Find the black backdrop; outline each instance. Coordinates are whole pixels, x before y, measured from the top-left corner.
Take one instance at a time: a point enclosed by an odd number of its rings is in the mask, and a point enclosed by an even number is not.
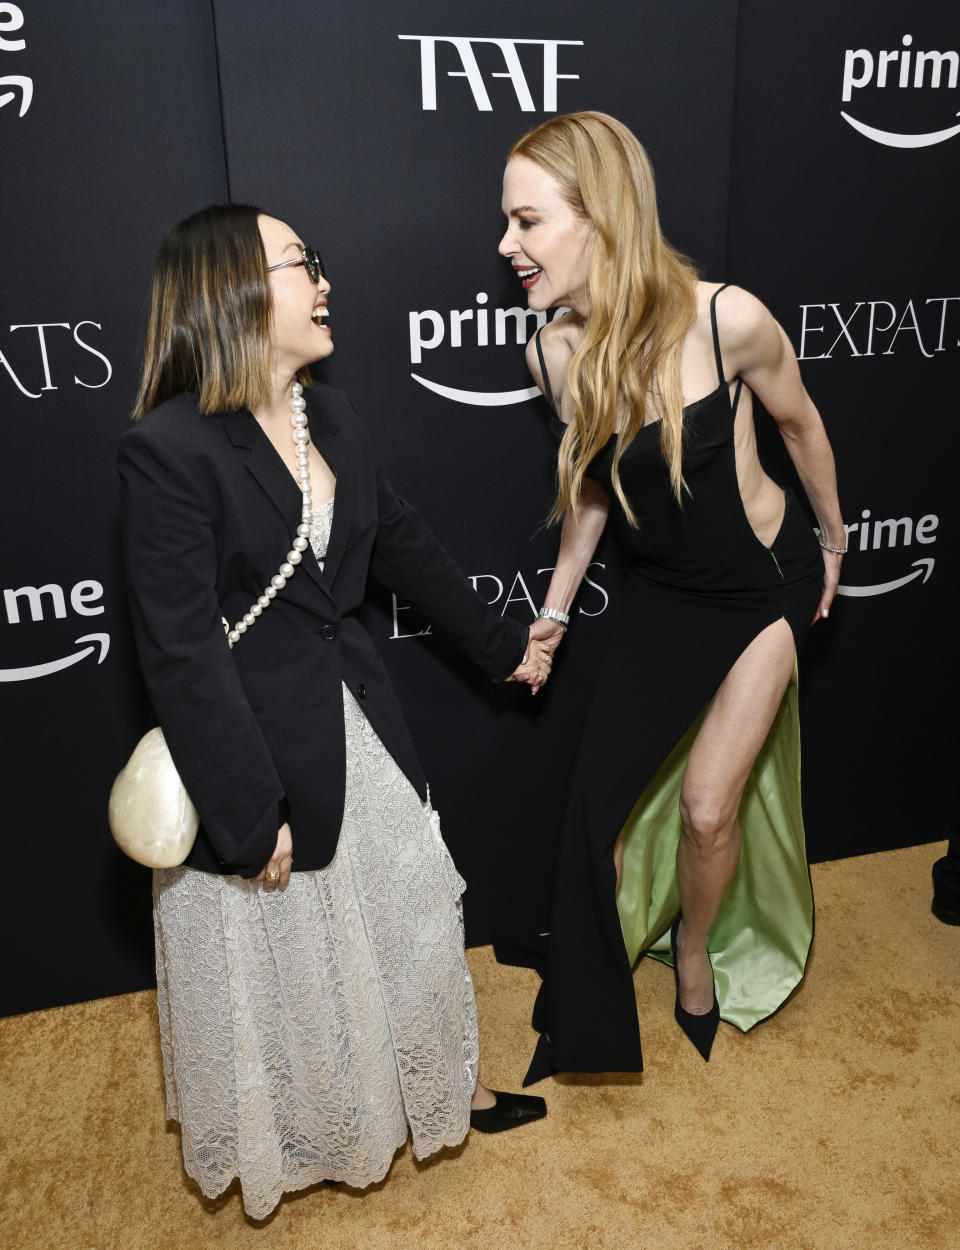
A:
[[[105,797],[112,778],[150,718],[131,654],[117,554],[113,453],[132,399],[152,256],[161,232],[183,215],[212,200],[251,201],[288,221],[322,252],[331,272],[335,353],[323,375],[352,394],[398,487],[419,506],[485,596],[524,620],[540,605],[557,539],[539,526],[550,504],[551,450],[541,401],[530,398],[521,345],[536,324],[497,249],[502,158],[512,139],[551,112],[598,107],[623,118],[646,142],[657,170],[665,231],[714,278],[740,282],[765,299],[788,331],[835,444],[852,547],[836,612],[813,632],[802,675],[808,843],[814,860],[941,838],[955,806],[950,755],[956,674],[947,645],[956,584],[955,423],[960,306],[955,230],[959,32],[946,3],[880,0],[776,6],[753,0],[683,0],[677,3],[383,3],[320,6],[307,0],[172,0],[151,8],[104,0],[81,5],[24,2],[0,7],[0,141],[4,167],[0,387],[3,424],[0,649],[6,847],[5,965],[0,1011],[8,1013],[143,987],[152,981],[148,874],[114,850],[105,826]],[[371,622],[410,719],[455,858],[468,881],[468,939],[485,942],[495,929],[544,924],[564,780],[619,585],[614,552],[602,546],[551,687],[541,696],[486,685],[385,592],[371,604]],[[771,465],[790,474],[769,421],[760,430]]]

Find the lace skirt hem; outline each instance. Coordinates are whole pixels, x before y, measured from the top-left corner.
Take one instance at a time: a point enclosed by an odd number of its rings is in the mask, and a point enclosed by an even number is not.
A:
[[[409,1134],[417,1159],[461,1142],[469,1129],[469,1106],[477,1076],[478,1044],[473,987],[463,948],[462,883],[440,835],[438,817],[419,798],[382,745],[347,689],[343,689],[347,745],[347,798],[337,853],[328,868],[293,874],[287,890],[267,893],[241,877],[212,875],[183,867],[155,872],[154,900],[159,1016],[169,1118],[180,1122],[185,1168],[208,1198],[217,1197],[239,1175],[246,1213],[262,1220],[285,1193],[328,1180],[362,1188],[382,1180]]]

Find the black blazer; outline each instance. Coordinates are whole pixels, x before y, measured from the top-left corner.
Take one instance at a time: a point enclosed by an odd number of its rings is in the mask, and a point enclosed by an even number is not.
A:
[[[397,497],[377,467],[368,436],[346,395],[324,385],[305,392],[312,441],[337,475],[334,518],[323,570],[308,547],[294,575],[231,652],[220,617],[236,624],[285,560],[302,510],[298,486],[250,412],[199,415],[194,397],[183,394],[162,404],[125,433],[121,441],[122,523],[135,637],[145,680],[175,763],[200,816],[201,830],[186,864],[206,871],[254,876],[274,851],[279,825],[290,819],[295,870],[321,869],[336,850],[344,805],[345,749],[341,681],[354,693],[382,742],[423,799],[427,783],[381,657],[357,616],[371,572],[433,622],[493,679],[509,676],[522,657],[529,629],[497,614],[480,598],[413,508]]]

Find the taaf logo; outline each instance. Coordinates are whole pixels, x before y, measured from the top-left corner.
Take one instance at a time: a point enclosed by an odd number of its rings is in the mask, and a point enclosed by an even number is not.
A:
[[[489,296],[481,290],[475,295],[476,307],[461,310],[453,309],[446,313],[430,309],[410,311],[408,315],[410,364],[421,365],[424,353],[442,347],[450,348],[502,346],[509,342],[522,347],[534,331],[546,322],[548,313],[518,306],[507,308],[487,308]],[[536,397],[540,392],[536,386],[507,390],[479,390],[456,388],[411,371],[410,377],[420,385],[444,398],[468,405],[493,407],[514,404]],[[554,317],[562,315],[567,309],[558,307],[553,313]]]
[[[926,298],[909,299],[904,303],[881,300],[858,301],[844,305],[834,302],[802,304],[798,360],[830,360],[834,354],[855,357],[890,356],[899,351],[916,352],[929,359],[935,354],[960,346],[960,296],[939,296]]]
[[[939,517],[934,514],[926,514],[915,521],[910,517],[890,518],[881,520],[873,519],[870,509],[862,509],[860,521],[845,526],[849,551],[847,561],[855,558],[854,554],[909,547],[915,544],[927,547],[936,542]],[[838,594],[853,598],[871,597],[890,593],[918,580],[923,584],[930,580],[936,562],[930,554],[912,561],[908,571],[893,578],[872,584],[858,585],[840,584]]]
[[[30,585],[4,589],[2,593],[2,615],[0,621],[11,627],[19,627],[26,623],[41,624],[52,618],[67,619],[69,613],[84,618],[104,614],[103,587],[99,581],[89,579],[77,582],[68,590],[56,583],[48,583],[39,587]],[[91,655],[97,654],[97,664],[102,664],[109,652],[110,638],[109,633],[97,632],[83,635],[72,640],[74,649],[48,660],[24,666],[0,668],[0,682],[24,681],[45,677],[73,666]],[[8,634],[4,639],[5,645],[9,639]]]
[[[842,97],[844,103],[851,102],[854,90],[858,91],[871,86],[882,89],[890,87],[907,90],[941,89],[956,90],[960,71],[960,54],[956,51],[924,51],[912,49],[913,35],[904,34],[901,41],[902,47],[896,50],[872,52],[865,49],[847,49],[844,54]],[[841,109],[841,115],[846,122],[866,138],[883,145],[903,149],[914,149],[938,144],[960,134],[960,125],[954,124],[942,129],[923,133],[906,133],[875,128]],[[950,116],[960,116],[959,112]]]
[[[535,112],[537,107],[518,49],[521,45],[542,49],[542,112],[557,112],[558,80],[578,80],[580,75],[558,72],[558,48],[584,45],[580,40],[547,40],[425,35],[397,35],[401,41],[414,41],[420,43],[422,109],[427,112],[437,110],[437,45],[448,45],[454,49],[459,59],[460,68],[445,70],[445,77],[467,79],[478,112],[492,111],[493,107],[477,56],[476,48],[490,46],[498,49],[504,69],[488,71],[491,79],[510,79],[520,108],[523,112]]]
[[[91,371],[83,370],[85,378],[72,374],[73,384],[86,389],[101,389],[111,380],[113,371],[109,358],[88,342],[92,330],[101,331],[101,324],[90,320],[83,320],[72,325],[68,323],[29,323],[10,325],[9,332],[19,336],[6,344],[7,355],[0,346],[0,370],[4,370],[21,394],[32,399],[40,399],[43,392],[59,389],[57,379],[62,382],[61,372],[51,363],[51,348],[61,360],[65,347],[63,334],[54,333],[48,338],[48,332],[69,331],[71,339],[69,350],[71,361],[77,361],[80,351],[98,359],[102,363]],[[35,336],[19,334],[22,331],[35,331]],[[16,367],[9,357],[14,357]]]
[[[23,11],[16,5],[11,3],[0,3],[0,52],[17,52],[25,50],[26,40],[22,38],[9,38],[8,35],[21,29],[24,23]],[[19,117],[23,117],[29,109],[33,96],[33,83],[31,78],[19,75],[2,75],[0,79],[0,108],[16,100],[19,92]]]

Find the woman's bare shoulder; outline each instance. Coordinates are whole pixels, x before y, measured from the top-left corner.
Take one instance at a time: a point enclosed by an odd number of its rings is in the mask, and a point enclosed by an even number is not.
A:
[[[564,344],[571,354],[576,350],[583,337],[584,329],[584,322],[579,316],[568,310],[561,316],[555,319],[547,321],[543,328],[542,335],[542,341],[557,344]]]
[[[568,314],[558,320],[548,321],[539,333],[539,342],[554,391],[558,396],[566,386],[567,367],[583,336],[583,324]],[[526,350],[526,360],[532,374],[540,387],[544,390],[537,348],[537,336],[535,333],[528,342]]]
[[[710,310],[711,299],[720,292],[715,304],[717,323],[722,345],[726,344],[732,347],[742,345],[774,321],[770,312],[757,297],[740,286],[706,282],[697,282],[697,305],[696,326],[698,331],[712,336]]]

